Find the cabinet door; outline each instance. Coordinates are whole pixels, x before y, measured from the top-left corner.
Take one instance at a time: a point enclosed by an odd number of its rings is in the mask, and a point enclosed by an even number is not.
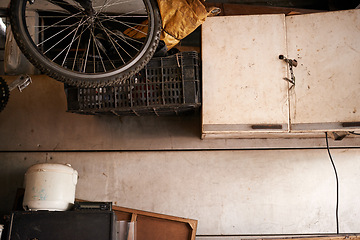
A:
[[[286,17],[287,40],[288,50],[288,57],[297,59],[298,63],[298,67],[294,68],[296,83],[290,92],[291,126],[292,131],[353,130],[360,127],[360,10],[344,11],[301,15]]]
[[[287,75],[287,67],[278,58],[280,54],[286,55],[285,19],[283,14],[277,15],[247,16],[233,16],[208,18],[202,26],[202,56],[203,92],[202,111],[203,137],[238,137],[245,132],[283,132],[288,130],[288,83],[282,79]]]

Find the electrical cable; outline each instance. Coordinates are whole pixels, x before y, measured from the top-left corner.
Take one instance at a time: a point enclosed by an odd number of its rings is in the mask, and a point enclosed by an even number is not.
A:
[[[355,135],[360,135],[360,133],[357,133],[353,131],[352,131],[348,133]]]
[[[334,171],[336,179],[336,220],[337,234],[339,234],[339,218],[338,214],[339,210],[339,181],[337,172],[336,167],[332,158],[332,154],[331,156],[328,140],[328,135],[325,131],[326,143],[328,154],[330,158]]]

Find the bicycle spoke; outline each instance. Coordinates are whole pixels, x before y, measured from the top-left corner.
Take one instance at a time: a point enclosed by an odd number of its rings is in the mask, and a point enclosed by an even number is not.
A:
[[[95,40],[93,46],[93,47],[92,51],[93,49],[93,73],[96,73],[96,63],[95,48]],[[100,57],[100,52],[99,55]]]
[[[69,44],[67,48],[68,48],[67,52],[64,58],[63,62],[61,66],[64,66],[65,62],[70,51],[71,47],[76,39],[77,38],[75,38],[78,31],[78,30],[82,24],[79,24],[78,27],[77,27],[72,40],[70,44]]]
[[[46,54],[48,52],[60,43],[65,39],[74,31],[75,31],[75,29],[73,30],[64,37],[55,43],[55,44],[45,51],[44,50],[44,54]]]
[[[95,39],[97,38],[95,36],[92,30],[91,33],[91,34],[93,38],[94,45],[95,45],[100,57],[101,62],[103,66],[104,72],[106,72],[105,64],[104,63],[102,59],[101,54],[99,50],[99,48],[97,44]],[[105,51],[104,53],[106,57],[107,57],[111,64],[112,64],[113,68],[116,68],[111,60],[106,53]]]
[[[60,25],[52,26],[52,28],[59,28],[70,27],[76,25],[77,23],[75,24]],[[46,27],[51,25],[37,25],[39,26],[34,26],[34,28],[39,28],[37,29],[41,28]],[[41,33],[40,31],[37,33]]]
[[[87,47],[86,55],[85,59],[83,72],[86,72],[86,68],[88,55],[90,46],[91,37],[89,37],[89,39]]]
[[[130,22],[117,20],[115,19],[119,17],[117,16],[112,16],[114,15],[108,16],[105,15],[103,18],[99,16],[98,15],[98,19],[101,19],[101,22],[105,22],[109,20],[109,18],[114,19],[114,20],[119,22],[120,23],[124,23],[130,25],[142,27],[145,27],[149,25],[147,24],[132,22]],[[143,16],[144,20],[146,17]],[[105,20],[102,20],[103,19]]]
[[[113,39],[109,34],[109,32],[112,33],[114,34],[112,35],[119,36],[115,34],[110,30],[108,29],[103,26],[104,32],[111,38],[109,39]],[[117,45],[131,58],[134,57],[132,56],[116,41],[114,41],[116,44]],[[120,37],[117,38],[119,39],[126,43],[126,41],[125,41]],[[139,50],[135,48],[138,52]]]
[[[39,32],[40,33],[48,29],[57,25],[62,22],[67,20],[80,14],[81,13],[78,13],[67,17],[66,18],[59,21],[51,25],[44,29]],[[44,27],[43,25],[42,27]]]
[[[143,41],[138,41],[140,40],[131,37],[117,30],[114,30],[118,32],[114,32],[107,28],[102,24],[103,23],[99,21],[99,26],[101,25],[102,27],[97,29],[103,30],[105,27],[109,32],[113,33],[111,34],[117,37],[117,38],[126,39],[139,44],[143,44]]]
[[[104,31],[107,35],[111,42],[111,43],[118,54],[123,63],[125,64],[125,62],[123,58],[119,52],[117,48],[114,43],[114,42],[117,43],[108,33],[104,27],[103,29]],[[121,48],[122,48],[120,45],[118,46]],[[126,52],[123,48],[122,50]],[[101,24],[100,27],[103,27]]]
[[[65,48],[52,59],[52,61],[55,61],[67,48],[67,47]],[[76,31],[76,29],[75,29],[67,35],[61,40],[61,41],[71,35],[72,32]],[[56,44],[50,48],[46,51],[43,53],[45,54],[50,50],[52,50],[50,49],[54,47],[58,44]]]
[[[83,26],[84,28],[84,25],[80,26],[82,27],[82,33],[79,35],[78,40],[79,38],[75,53],[75,55],[73,63],[72,70],[74,71],[75,66],[76,62],[76,59],[78,54],[79,48],[81,41],[82,34],[84,31]]]
[[[82,29],[81,33],[75,38],[74,43],[78,38],[78,43],[75,51],[75,55],[73,63],[72,69],[73,71],[76,63],[77,56],[79,51],[79,48],[81,41],[82,34],[90,27],[88,26],[84,29]],[[84,23],[81,27],[83,28],[84,27]],[[81,68],[83,67],[79,68],[79,71]]]
[[[108,20],[111,21],[119,23],[127,27],[137,31],[138,32],[144,34],[146,37],[147,33],[144,32],[139,30],[139,29],[136,28],[127,24],[126,23],[126,22],[118,20],[110,16],[106,16],[105,17],[109,19],[107,20],[103,20],[102,22],[108,21]],[[146,26],[148,25],[140,24],[133,23],[137,26]]]
[[[143,15],[126,15],[122,14],[120,15],[110,15],[113,17],[129,18],[135,18],[133,19],[138,18],[148,18]]]
[[[107,5],[107,2],[110,0],[106,0],[102,6],[93,6],[94,10],[97,10],[95,9],[100,7],[100,11],[99,9],[98,13],[102,11]]]
[[[101,11],[105,8],[112,7],[117,5],[126,3],[133,2],[133,0],[123,1],[117,1],[117,3],[108,4],[104,4],[107,2],[110,2],[107,0],[105,2],[102,6],[94,6],[95,11],[98,7],[99,8],[101,9],[97,12],[103,12]]]
[[[41,44],[42,45],[46,42],[50,40],[54,37],[60,34],[70,28],[78,24],[79,23],[75,23],[71,25],[58,32],[45,40],[41,42],[36,45],[38,48]]]
[[[107,28],[104,27],[104,29],[113,35],[117,36],[119,40],[120,40],[125,43],[132,48],[137,51],[141,51],[138,49],[134,46],[128,42],[124,40],[120,35],[120,37],[115,33]],[[133,56],[131,56],[128,54],[131,58]],[[118,42],[117,44],[119,44]]]
[[[96,60],[95,47],[95,39],[93,38],[92,50],[93,58],[93,73],[96,73],[96,62],[95,58]],[[90,30],[91,32],[91,36],[93,36],[93,32],[94,31]],[[99,53],[99,57],[101,58],[100,51]]]
[[[137,9],[126,13],[124,13],[116,16],[119,17],[144,17],[144,15],[128,15],[131,14],[141,11],[146,9]],[[100,16],[100,13],[99,14]]]
[[[81,12],[81,9],[77,3],[76,5],[78,6],[74,6],[74,5],[62,0],[47,0],[47,2],[52,3],[52,4],[61,8],[72,14],[75,12]]]
[[[120,39],[120,38],[122,39],[126,39],[139,44],[143,44],[144,42],[131,37],[121,32],[117,31],[117,33],[110,30],[107,31],[110,31],[111,34]],[[102,30],[104,29],[102,28],[100,29]],[[101,28],[97,28],[99,29]]]
[[[81,68],[80,66],[79,71],[80,73],[83,68],[84,68],[84,72],[86,72],[86,68],[88,55],[90,46],[89,44],[90,44],[91,37],[89,37],[89,42],[87,43],[87,47],[84,47],[88,49],[85,51],[83,51],[82,57],[78,58],[81,59],[82,59]],[[90,25],[88,25],[84,31],[83,31],[81,35],[88,29],[90,28]]]

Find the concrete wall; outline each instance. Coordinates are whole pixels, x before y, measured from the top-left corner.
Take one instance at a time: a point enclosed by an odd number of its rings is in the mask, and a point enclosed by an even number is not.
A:
[[[76,194],[77,198],[100,201],[113,201],[116,205],[200,220],[197,233],[200,239],[207,239],[204,235],[242,235],[332,233],[336,232],[335,215],[336,186],[334,173],[326,150],[324,138],[278,139],[200,140],[200,113],[179,117],[111,117],[83,116],[66,112],[66,100],[62,84],[43,76],[33,76],[33,84],[22,93],[12,92],[9,104],[0,115],[0,212],[11,210],[16,189],[23,185],[23,176],[27,168],[33,164],[43,162],[70,163],[78,171],[80,176]],[[359,138],[346,138],[340,142],[330,140],[331,150],[339,174],[340,186],[340,198],[339,215],[341,232],[355,233],[360,231],[359,211],[360,151]]]

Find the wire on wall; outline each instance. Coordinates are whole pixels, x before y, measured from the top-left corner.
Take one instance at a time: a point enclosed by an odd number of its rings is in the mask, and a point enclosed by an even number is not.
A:
[[[336,220],[337,234],[339,234],[339,218],[338,214],[339,206],[339,181],[337,172],[336,167],[332,158],[332,154],[331,156],[328,140],[328,136],[327,132],[325,132],[326,142],[327,149],[329,157],[331,161],[334,171],[336,179]]]

